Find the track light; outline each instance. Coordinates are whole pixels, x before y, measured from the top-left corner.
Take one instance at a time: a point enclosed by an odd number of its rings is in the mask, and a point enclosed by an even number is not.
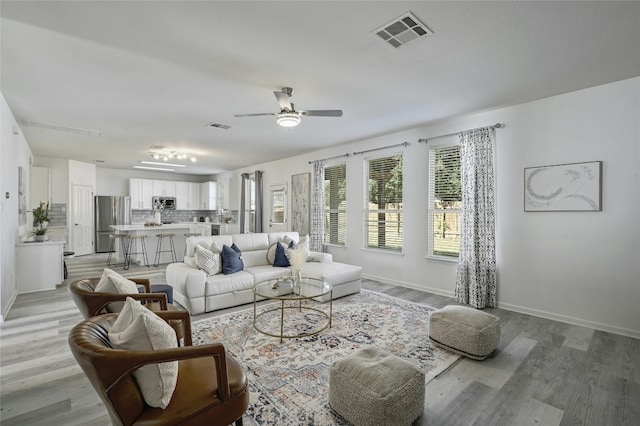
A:
[[[175,151],[169,151],[161,152],[163,151],[157,152],[153,151],[148,154],[155,160],[159,160],[168,161],[171,159],[183,160],[187,160],[193,162],[197,161],[195,157],[187,155],[187,154]]]

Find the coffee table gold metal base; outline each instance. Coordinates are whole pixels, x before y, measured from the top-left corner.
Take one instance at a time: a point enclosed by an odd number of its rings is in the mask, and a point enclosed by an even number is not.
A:
[[[268,336],[280,338],[281,343],[285,339],[304,337],[315,335],[332,326],[332,286],[321,280],[310,278],[303,278],[299,286],[293,287],[289,281],[281,279],[267,280],[256,284],[253,289],[254,295],[254,311],[253,326],[259,332]],[[309,311],[317,313],[327,320],[324,326],[316,328],[312,331],[293,334],[284,334],[285,310]],[[280,319],[279,334],[259,327],[258,320],[262,317],[273,312],[279,313]],[[329,307],[328,311],[302,304],[303,300],[309,302],[315,298],[329,294]],[[274,307],[259,313],[257,311],[258,297],[281,302]]]

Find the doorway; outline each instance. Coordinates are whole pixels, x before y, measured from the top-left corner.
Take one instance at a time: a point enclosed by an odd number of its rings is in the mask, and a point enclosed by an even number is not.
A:
[[[73,196],[72,200],[71,219],[72,224],[70,241],[72,246],[70,249],[75,252],[76,257],[93,253],[93,187],[87,186],[72,184],[72,192]]]

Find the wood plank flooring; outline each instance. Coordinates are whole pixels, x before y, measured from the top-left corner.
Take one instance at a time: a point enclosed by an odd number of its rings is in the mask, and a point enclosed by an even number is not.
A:
[[[502,321],[502,338],[497,352],[485,361],[461,360],[427,385],[425,411],[414,425],[585,425],[604,426],[637,425],[640,420],[640,340],[499,309],[490,309]],[[3,426],[20,425],[109,425],[109,419],[101,402],[70,353],[67,342],[67,333],[81,318],[67,291],[67,283],[107,263],[105,256],[97,255],[67,260],[72,275],[56,290],[20,295],[0,328],[0,422]],[[364,288],[440,308],[454,301],[446,297],[364,279]],[[152,283],[164,282],[163,268],[133,266],[127,275],[153,272]],[[207,318],[248,307],[244,306],[197,316],[194,320]]]

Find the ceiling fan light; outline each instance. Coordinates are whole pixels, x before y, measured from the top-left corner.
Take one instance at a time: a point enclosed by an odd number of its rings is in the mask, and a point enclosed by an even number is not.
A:
[[[276,120],[277,124],[283,127],[294,127],[300,124],[300,116],[296,113],[279,113]]]

